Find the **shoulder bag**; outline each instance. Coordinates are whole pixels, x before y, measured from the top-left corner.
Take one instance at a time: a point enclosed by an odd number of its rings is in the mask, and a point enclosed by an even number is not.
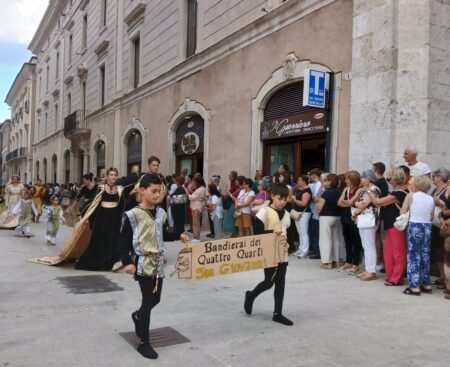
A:
[[[404,214],[401,214],[397,217],[395,223],[394,221],[394,226],[397,230],[402,231],[404,231],[406,228],[408,224],[410,214],[408,209],[408,212]],[[401,207],[396,203],[395,202],[396,207],[400,210],[401,210]],[[413,196],[411,196],[411,200],[410,205],[412,204],[412,200]],[[398,190],[404,192],[406,191],[400,190]]]

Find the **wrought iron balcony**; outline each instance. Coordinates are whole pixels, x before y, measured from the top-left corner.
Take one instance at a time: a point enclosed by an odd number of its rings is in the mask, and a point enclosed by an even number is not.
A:
[[[25,157],[28,155],[27,149],[24,147],[20,148],[18,148],[12,151],[6,155],[6,162],[9,162],[13,160]]]
[[[89,112],[85,110],[77,110],[70,114],[64,118],[64,134],[66,138],[78,134],[90,134],[90,129],[87,118]]]

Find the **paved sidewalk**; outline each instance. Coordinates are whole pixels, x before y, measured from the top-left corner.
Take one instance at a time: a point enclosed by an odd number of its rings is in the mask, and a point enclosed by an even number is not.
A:
[[[262,279],[262,270],[223,276],[201,281],[187,282],[169,277],[165,279],[161,303],[153,311],[151,329],[170,326],[191,340],[187,343],[158,348],[159,359],[154,361],[144,360],[118,333],[134,331],[130,315],[138,306],[140,295],[137,283],[125,273],[76,271],[71,263],[56,268],[28,263],[25,258],[57,255],[61,247],[47,247],[43,239],[45,224],[33,224],[35,236],[29,239],[15,237],[13,231],[0,230],[0,366],[181,366],[185,367],[246,366],[381,366],[448,366],[450,359],[449,337],[450,323],[450,302],[444,299],[441,291],[419,297],[405,296],[399,287],[384,287],[382,279],[370,282],[362,282],[349,275],[332,270],[319,270],[319,260],[299,260],[292,257],[288,269],[284,313],[296,323],[293,327],[282,326],[271,321],[273,306],[273,293],[269,290],[255,301],[253,316],[247,316],[243,309],[244,292]],[[124,289],[114,292],[78,294],[71,293],[56,278],[60,277],[102,275]],[[181,243],[168,243],[167,275],[172,271]],[[69,228],[63,226],[58,236],[60,245],[69,233]]]

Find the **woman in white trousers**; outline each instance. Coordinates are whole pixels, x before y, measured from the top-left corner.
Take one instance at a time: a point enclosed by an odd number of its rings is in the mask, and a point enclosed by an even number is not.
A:
[[[296,228],[299,235],[299,246],[298,250],[294,253],[297,257],[301,259],[306,257],[308,253],[309,249],[309,232],[308,234],[309,222],[312,215],[310,205],[312,194],[310,189],[308,185],[309,180],[307,175],[303,175],[298,178],[296,188],[299,188],[296,194],[291,196],[292,204],[294,205],[294,209],[302,213],[299,219],[295,221]]]
[[[372,203],[368,193],[369,191],[373,193],[375,198],[381,198],[381,192],[378,187],[374,184],[376,182],[377,178],[373,170],[369,169],[364,171],[361,178],[361,182],[363,189],[360,196],[355,204],[356,210],[352,216],[355,220],[361,213],[368,214],[373,213],[376,219],[374,226],[363,228],[358,227],[361,239],[362,246],[364,250],[365,266],[365,272],[358,275],[358,278],[363,281],[368,281],[377,279],[376,272],[376,264],[377,260],[376,249],[376,243],[375,239],[376,233],[379,223],[377,219],[379,215],[379,207],[377,207]]]

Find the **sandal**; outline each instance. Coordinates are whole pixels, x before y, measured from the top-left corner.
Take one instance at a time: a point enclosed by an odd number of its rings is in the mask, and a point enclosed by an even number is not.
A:
[[[370,273],[365,273],[365,275],[359,278],[362,281],[367,281],[376,280],[377,278],[376,274]]]
[[[384,283],[385,286],[395,286],[397,285],[391,282],[386,280]]]
[[[446,294],[444,297],[445,299],[449,299],[450,301],[450,294]]]
[[[356,275],[358,272],[359,271],[359,267],[353,265],[352,267],[347,270],[347,273],[350,275]]]
[[[409,295],[420,296],[421,294],[421,292],[411,290],[409,287],[407,288],[403,291],[404,294]]]
[[[427,288],[423,286],[420,286],[420,289],[422,293],[431,294],[432,294],[432,290],[431,288]]]
[[[365,271],[363,272],[362,272],[356,275],[357,278],[360,279],[366,275],[367,274],[369,274]]]
[[[442,285],[444,284],[444,280],[440,278],[438,278],[430,284],[435,285]]]

